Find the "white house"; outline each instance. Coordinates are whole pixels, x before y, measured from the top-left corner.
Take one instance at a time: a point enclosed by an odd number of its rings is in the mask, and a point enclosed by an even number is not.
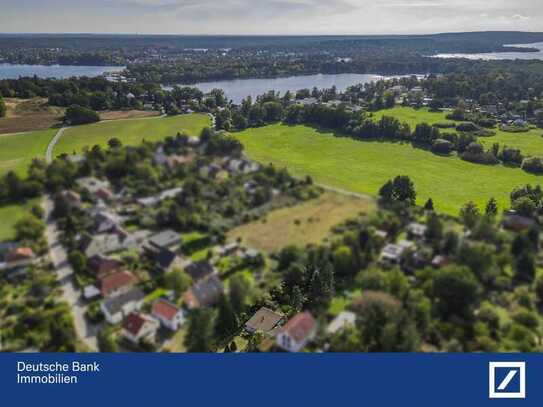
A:
[[[107,322],[111,324],[115,324],[120,323],[123,319],[125,317],[131,313],[140,309],[143,304],[144,294],[139,288],[135,288],[125,293],[105,300],[101,303],[100,308],[104,315]]]
[[[179,308],[172,303],[164,299],[159,299],[154,302],[152,309],[152,314],[162,325],[171,330],[174,331],[178,330],[183,324],[185,321],[183,310]]]
[[[311,340],[315,337],[317,330],[317,323],[313,316],[308,311],[301,313],[299,313],[289,320],[279,331],[276,337],[276,345],[282,349],[289,352],[298,352]]]

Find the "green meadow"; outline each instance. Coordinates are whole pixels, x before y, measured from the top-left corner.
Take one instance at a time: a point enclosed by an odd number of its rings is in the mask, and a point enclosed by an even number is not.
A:
[[[54,155],[80,153],[86,146],[91,147],[95,145],[106,146],[108,141],[112,138],[119,138],[124,145],[136,145],[144,141],[155,142],[183,131],[189,135],[198,136],[204,127],[210,126],[210,117],[205,114],[191,114],[168,117],[105,121],[89,125],[76,126],[66,130],[54,149]]]
[[[48,143],[54,136],[57,130],[52,129],[50,130],[36,131],[24,133],[0,135],[0,175],[7,173],[9,171],[14,171],[19,175],[25,175],[28,167],[33,158],[44,158]]]
[[[410,175],[416,186],[418,203],[422,204],[431,196],[438,211],[456,215],[463,204],[471,200],[475,202],[482,208],[490,197],[495,197],[503,209],[509,205],[509,193],[514,187],[528,183],[539,183],[542,178],[527,173],[519,169],[507,168],[503,166],[488,166],[466,162],[455,156],[445,157],[435,155],[430,152],[414,148],[409,144],[373,141],[356,141],[346,137],[335,137],[333,133],[304,126],[291,126],[278,124],[256,129],[251,129],[235,134],[244,145],[248,156],[262,163],[272,163],[279,167],[285,167],[298,176],[310,175],[319,183],[355,192],[377,195],[380,188],[387,180],[398,175]]]
[[[525,156],[543,156],[543,129],[533,129],[524,133],[516,133],[506,132],[497,128],[492,130],[497,134],[490,137],[479,137],[478,141],[482,143],[485,147],[489,148],[495,143],[499,143],[502,147],[505,146],[520,149]],[[402,122],[408,123],[413,130],[417,124],[425,122],[432,125],[437,123],[452,122],[446,119],[447,112],[429,112],[427,108],[415,109],[408,107],[395,107],[395,108],[383,110],[373,113],[373,117],[378,120],[383,116],[388,116],[396,118]],[[445,129],[444,132],[451,131],[453,133],[454,129]]]
[[[4,206],[0,206],[0,242],[5,241],[13,240],[15,238],[15,234],[14,227],[16,223],[28,214],[33,205],[37,204],[40,201],[36,199],[37,200],[31,200],[25,203],[21,204],[16,204]]]

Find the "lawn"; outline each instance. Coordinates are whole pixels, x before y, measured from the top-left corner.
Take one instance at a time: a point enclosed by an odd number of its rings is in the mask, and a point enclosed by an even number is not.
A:
[[[373,117],[377,120],[381,119],[381,117],[386,116],[397,118],[401,122],[407,122],[413,131],[417,124],[425,122],[431,125],[439,123],[446,123],[444,122],[455,123],[445,118],[449,112],[430,112],[427,108],[415,109],[407,107],[398,106],[390,109],[386,109],[373,113]]]
[[[288,245],[296,245],[303,246],[313,243],[320,243],[327,235],[333,227],[348,218],[355,217],[361,212],[369,212],[375,208],[375,203],[372,198],[363,199],[332,192],[326,192],[320,197],[295,206],[276,210],[268,214],[264,220],[259,220],[237,227],[228,233],[228,240],[232,241],[241,238],[244,245],[270,253],[275,252]]]
[[[491,130],[496,133],[495,136],[487,137],[479,137],[478,141],[489,148],[495,143],[499,143],[502,147],[507,146],[514,148],[520,149],[524,155],[543,156],[543,129],[533,129],[524,133],[516,133],[506,132],[496,128]],[[446,119],[447,112],[429,112],[428,109],[415,109],[408,107],[394,107],[396,108],[382,110],[374,113],[374,117],[377,121],[383,116],[388,116],[396,118],[402,122],[408,123],[413,131],[417,124],[425,122],[432,125],[437,123],[452,122]],[[454,132],[454,129],[444,129],[443,132]]]
[[[438,211],[456,215],[463,204],[472,200],[482,208],[490,197],[495,197],[503,209],[509,204],[509,194],[514,187],[528,183],[534,184],[540,183],[542,178],[525,172],[519,169],[507,168],[503,166],[488,166],[466,162],[455,156],[447,157],[438,156],[424,150],[414,148],[408,144],[373,141],[358,141],[345,137],[334,137],[333,133],[304,126],[290,126],[279,124],[256,129],[251,129],[235,134],[245,146],[247,154],[252,158],[263,163],[273,163],[279,167],[287,167],[292,174],[300,177],[311,175],[317,182],[350,191],[377,195],[380,188],[387,180],[399,175],[410,175],[416,186],[418,203],[422,204],[431,196]]]
[[[46,130],[15,134],[0,135],[0,175],[4,174],[12,170],[21,175],[25,175],[28,167],[34,157],[44,158],[48,143],[56,135],[56,130]]]
[[[38,200],[31,200],[24,204],[14,205],[0,206],[0,242],[5,241],[13,240],[15,238],[14,225],[21,219],[29,213],[30,209],[33,205],[38,203]]]
[[[111,138],[115,137],[121,140],[124,145],[137,145],[143,140],[154,142],[169,136],[174,136],[179,132],[185,132],[189,135],[198,136],[203,128],[210,125],[210,117],[205,114],[191,114],[160,118],[149,118],[100,122],[95,124],[72,127],[66,131],[54,149],[54,154],[59,155],[64,153],[71,154],[81,152],[85,146],[91,147],[97,144],[105,147]]]

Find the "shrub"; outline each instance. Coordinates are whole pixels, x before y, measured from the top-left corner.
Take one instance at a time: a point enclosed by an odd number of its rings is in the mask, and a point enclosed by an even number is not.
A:
[[[531,157],[523,160],[522,163],[521,168],[526,171],[531,173],[538,174],[543,174],[543,159],[540,157]]]
[[[90,109],[76,105],[71,105],[66,111],[65,120],[73,125],[77,125],[93,123],[98,122],[100,119],[98,113]]]
[[[456,126],[456,130],[460,132],[475,132],[479,130],[479,127],[473,123],[471,122],[463,122],[465,123],[461,123]]]
[[[450,154],[451,152],[454,148],[453,143],[447,140],[443,139],[438,139],[433,142],[432,146],[432,150],[434,153],[441,154]]]
[[[483,146],[477,143],[472,142],[461,155],[461,157],[463,160],[475,163],[491,165],[494,165],[499,163],[498,159],[491,152],[487,151],[485,153]]]

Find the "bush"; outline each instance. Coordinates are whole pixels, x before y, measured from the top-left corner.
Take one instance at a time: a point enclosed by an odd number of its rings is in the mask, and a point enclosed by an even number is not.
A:
[[[439,154],[450,154],[454,148],[454,146],[452,142],[444,139],[438,139],[433,142],[432,147],[432,152]]]
[[[450,122],[438,122],[440,123],[435,123],[433,126],[440,129],[446,129],[455,128],[456,126],[454,123]]]
[[[77,125],[93,123],[100,121],[98,113],[90,109],[76,105],[72,105],[66,110],[65,121],[72,125]]]
[[[461,123],[456,126],[456,130],[460,132],[475,132],[479,130],[479,127],[473,123],[471,122],[464,122],[466,123]]]
[[[519,149],[507,148],[506,146],[499,155],[500,160],[505,164],[507,164],[519,166],[521,165],[524,159],[523,155]]]
[[[487,151],[485,153],[483,146],[477,143],[472,142],[461,155],[461,158],[466,161],[482,164],[493,165],[498,164],[499,160],[492,153]]]
[[[543,159],[540,157],[531,157],[523,160],[521,167],[524,170],[531,173],[536,174],[543,174]]]

